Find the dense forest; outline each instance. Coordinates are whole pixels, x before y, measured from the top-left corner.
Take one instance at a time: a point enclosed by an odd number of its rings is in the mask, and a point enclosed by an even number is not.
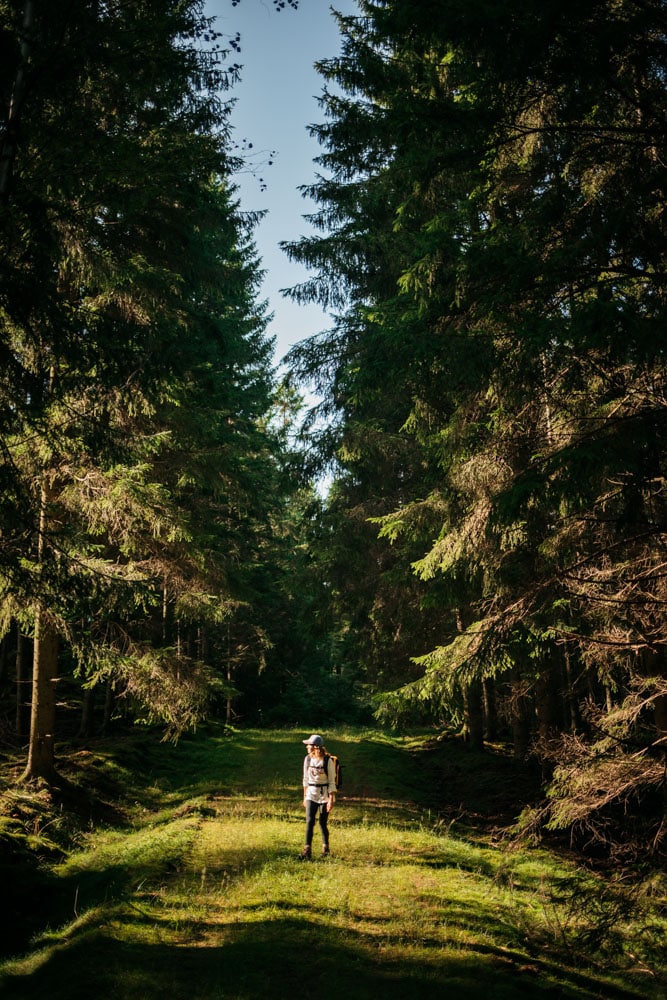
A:
[[[665,181],[667,13],[663,0],[502,0],[360,0],[357,16],[338,16],[342,54],[317,65],[322,79],[319,174],[305,192],[317,205],[314,234],[283,247],[311,276],[289,294],[332,311],[332,328],[297,345],[288,356],[288,377],[276,376],[253,231],[256,220],[239,202],[234,177],[242,166],[228,118],[241,60],[238,37],[221,34],[200,0],[71,0],[66,8],[33,0],[0,0],[0,395],[0,492],[1,724],[3,741],[27,746],[24,780],[58,781],[57,740],[91,738],[122,724],[141,722],[174,739],[208,717],[239,725],[327,727],[371,720],[399,731],[428,727],[467,742],[472,753],[501,742],[541,775],[543,797],[521,820],[530,833],[563,831],[573,843],[620,859],[664,858],[667,736],[667,597]],[[308,411],[301,400],[313,389],[319,402]]]

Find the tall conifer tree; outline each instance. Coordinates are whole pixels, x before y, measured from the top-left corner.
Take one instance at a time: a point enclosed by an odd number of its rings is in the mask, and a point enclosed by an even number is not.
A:
[[[222,95],[235,75],[200,2],[128,4],[78,0],[64,13],[52,5],[4,4],[2,90],[8,114],[3,136],[2,228],[6,251],[0,281],[0,332],[7,361],[2,386],[6,417],[2,439],[8,488],[3,498],[3,601],[6,621],[15,616],[35,632],[35,693],[27,776],[53,778],[54,689],[58,643],[64,639],[90,681],[107,675],[176,731],[200,715],[213,673],[205,664],[201,627],[206,620],[222,621],[238,603],[235,576],[257,546],[246,513],[252,509],[256,526],[267,521],[256,482],[273,466],[270,440],[259,424],[268,407],[271,378],[262,307],[256,304],[258,274],[248,228],[230,194],[227,109]],[[200,626],[200,642],[187,650],[180,630]]]

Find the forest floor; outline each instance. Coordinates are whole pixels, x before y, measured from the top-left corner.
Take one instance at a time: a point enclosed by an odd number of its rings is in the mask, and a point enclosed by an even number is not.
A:
[[[435,741],[431,733],[404,739],[372,731],[327,733],[328,748],[344,762],[344,785],[330,819],[332,855],[320,858],[317,829],[313,863],[299,863],[304,824],[300,783],[304,733],[285,731],[226,731],[212,727],[173,746],[148,733],[60,752],[59,763],[68,784],[60,791],[16,787],[21,761],[11,751],[0,758],[0,880],[5,927],[0,946],[0,998],[63,1000],[154,1000],[253,1000],[314,993],[321,1000],[418,1000],[440,994],[459,1000],[578,998],[662,1000],[667,994],[664,942],[667,926],[663,875],[656,873],[635,879],[583,869],[565,850],[519,843],[507,828],[534,791],[530,776],[498,748],[479,755],[453,740]]]

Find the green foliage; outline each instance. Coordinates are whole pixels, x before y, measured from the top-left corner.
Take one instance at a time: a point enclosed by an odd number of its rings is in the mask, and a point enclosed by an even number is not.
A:
[[[305,664],[302,672],[292,678],[287,679],[278,702],[263,709],[261,714],[263,723],[270,726],[300,724],[307,727],[309,719],[325,718],[333,725],[355,725],[372,720],[371,704],[349,679],[322,669]]]
[[[564,5],[385,1],[367,1],[356,16],[341,19],[343,54],[321,64],[326,120],[314,130],[322,145],[323,176],[307,192],[320,206],[313,220],[320,230],[287,248],[315,274],[294,296],[336,305],[340,314],[333,333],[298,346],[292,355],[296,373],[325,393],[324,409],[336,415],[335,434],[315,442],[339,463],[328,503],[337,525],[328,540],[330,579],[339,564],[352,569],[348,601],[336,596],[334,629],[348,628],[370,684],[382,693],[380,716],[394,722],[417,719],[427,706],[436,720],[461,720],[478,743],[494,720],[489,695],[503,700],[495,714],[524,757],[532,741],[548,779],[559,731],[576,732],[583,761],[596,737],[585,699],[612,713],[646,676],[652,679],[645,693],[654,710],[656,760],[665,737],[664,405],[664,240],[657,229],[665,193],[660,153],[664,80],[663,11],[659,2]],[[653,754],[635,770],[635,791],[653,783]],[[658,852],[664,844],[664,804],[652,812]],[[573,770],[556,786],[564,817],[577,798],[563,790]],[[637,717],[626,733],[631,740],[639,733]]]

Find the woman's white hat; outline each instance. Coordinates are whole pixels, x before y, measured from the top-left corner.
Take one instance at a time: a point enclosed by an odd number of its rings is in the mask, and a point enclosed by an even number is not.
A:
[[[305,745],[319,746],[317,747],[323,746],[323,737],[317,734],[313,734],[307,739],[302,741]]]

